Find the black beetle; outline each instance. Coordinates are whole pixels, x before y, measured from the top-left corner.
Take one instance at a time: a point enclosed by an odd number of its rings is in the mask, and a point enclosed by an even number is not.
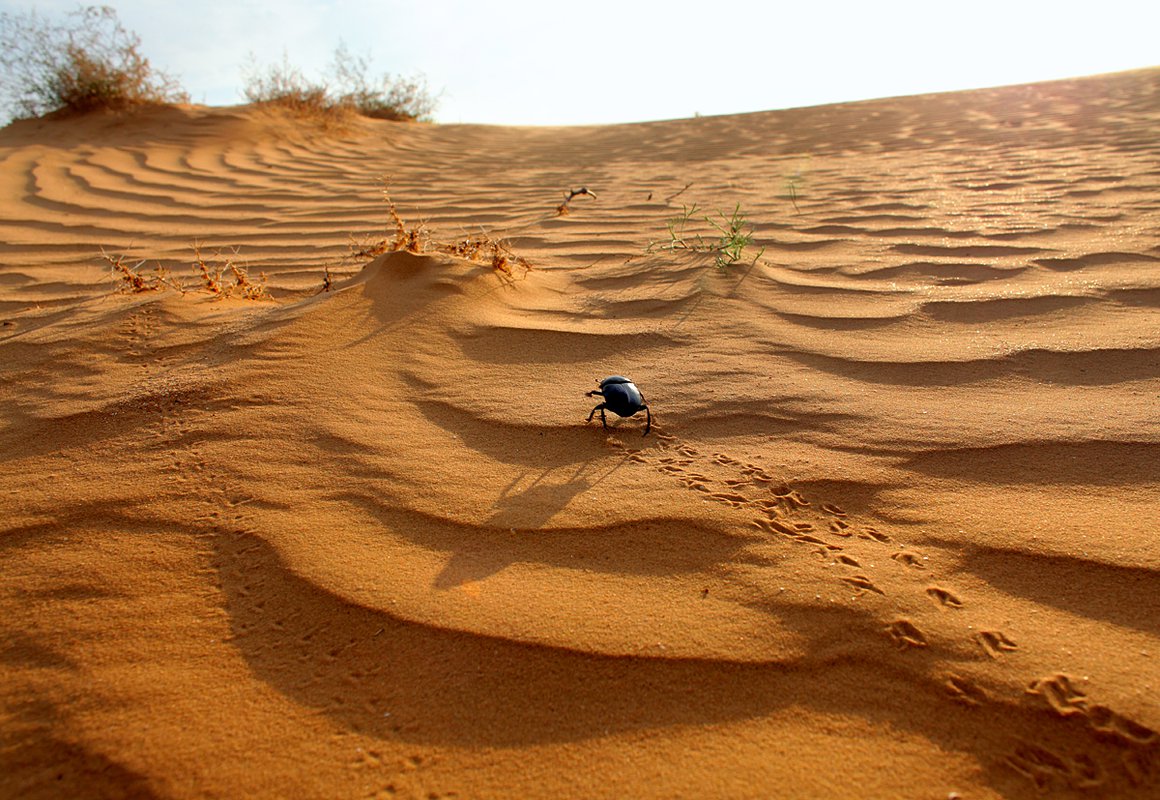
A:
[[[644,409],[646,413],[646,425],[642,436],[648,434],[651,428],[651,414],[642,394],[631,380],[622,376],[610,376],[599,382],[600,389],[587,392],[587,396],[602,396],[604,401],[593,408],[586,422],[590,422],[596,412],[600,411],[603,428],[607,428],[605,409],[610,410],[622,417],[630,417]]]

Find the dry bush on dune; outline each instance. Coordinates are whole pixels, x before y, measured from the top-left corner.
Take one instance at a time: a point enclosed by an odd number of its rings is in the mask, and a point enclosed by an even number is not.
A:
[[[301,116],[332,117],[346,116],[347,109],[336,106],[327,86],[307,79],[301,71],[290,63],[288,57],[284,55],[282,61],[261,69],[251,63],[245,70],[243,93],[248,102],[281,107]]]
[[[422,222],[413,227],[408,227],[398,212],[397,208],[390,196],[388,188],[385,184],[382,194],[388,213],[395,228],[394,239],[387,238],[367,240],[357,245],[352,238],[350,245],[350,257],[354,259],[374,258],[387,252],[403,250],[414,253],[424,252],[431,238]]]
[[[0,103],[14,117],[34,117],[61,110],[82,111],[101,109],[122,109],[139,105],[188,101],[188,96],[171,77],[154,69],[140,51],[140,38],[122,26],[114,9],[106,5],[77,8],[64,22],[56,22],[40,16],[36,12],[0,14],[0,68],[4,74],[0,86]]]
[[[438,104],[438,98],[430,93],[425,80],[421,76],[393,77],[385,73],[376,80],[367,77],[370,64],[369,57],[352,55],[342,43],[335,52],[331,69],[337,93],[337,103],[352,108],[364,116],[383,119],[405,121],[430,121]]]
[[[526,272],[532,268],[530,262],[512,252],[508,244],[484,232],[451,242],[441,242],[434,239],[423,223],[412,227],[404,221],[385,186],[382,194],[395,230],[394,237],[368,241],[356,245],[352,237],[350,244],[350,258],[358,260],[375,257],[391,251],[405,251],[415,253],[431,252],[442,253],[479,263],[486,263],[497,272],[509,278],[515,278],[514,268],[519,267]]]
[[[167,269],[158,264],[152,272],[143,273],[141,269],[147,261],[142,260],[132,265],[128,264],[125,255],[112,255],[102,250],[101,257],[110,267],[110,272],[120,291],[132,293],[141,293],[159,290],[168,287],[184,293],[184,288],[174,280]]]
[[[261,272],[257,281],[251,278],[247,269],[237,264],[235,260],[222,257],[220,251],[215,252],[209,259],[203,257],[200,246],[195,243],[193,268],[204,288],[218,298],[236,296],[250,300],[266,300],[271,299],[266,286],[267,276]]]
[[[249,102],[284,107],[300,115],[324,119],[340,120],[351,114],[398,121],[430,121],[438,100],[431,95],[421,77],[393,78],[387,73],[376,80],[368,79],[369,58],[354,56],[341,43],[335,52],[329,80],[311,81],[284,55],[282,62],[261,68],[252,63],[245,71],[243,94]]]
[[[223,258],[219,250],[208,258],[202,256],[200,245],[195,244],[193,266],[199,287],[218,298],[235,297],[248,300],[272,300],[266,285],[268,277],[262,272],[256,280],[250,276],[249,271],[231,258]],[[130,293],[143,293],[169,288],[184,295],[188,288],[165,267],[158,263],[152,271],[142,270],[147,261],[141,260],[131,264],[125,255],[112,255],[102,249],[100,258],[109,265],[111,275],[120,291]]]

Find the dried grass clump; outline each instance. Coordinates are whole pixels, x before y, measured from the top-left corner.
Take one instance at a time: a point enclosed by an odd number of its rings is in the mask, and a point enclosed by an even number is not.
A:
[[[117,284],[119,291],[131,293],[141,293],[155,291],[168,287],[184,293],[184,289],[172,277],[166,268],[158,264],[151,273],[143,273],[141,269],[147,261],[141,260],[132,265],[127,264],[125,255],[112,255],[102,250],[101,255],[102,259],[109,264],[112,277]]]
[[[382,191],[383,199],[387,206],[387,211],[395,230],[393,238],[369,239],[357,244],[352,238],[350,245],[350,258],[359,260],[376,257],[388,252],[401,250],[417,254],[425,251],[430,241],[430,235],[422,222],[410,228],[399,214],[398,210],[389,193],[389,187],[385,185]]]
[[[431,121],[438,104],[438,97],[431,94],[423,76],[395,77],[385,73],[375,80],[366,76],[371,62],[368,56],[357,56],[349,52],[341,42],[335,52],[331,72],[334,83],[337,103],[352,109],[363,116],[396,121]]]
[[[262,69],[251,63],[245,71],[243,93],[248,102],[282,108],[297,116],[312,119],[326,123],[343,121],[349,114],[349,109],[335,103],[328,87],[324,84],[308,80],[301,71],[290,63],[288,57],[284,54],[281,63],[272,64]]]
[[[525,273],[532,268],[530,263],[524,258],[514,254],[507,243],[493,238],[485,233],[478,236],[469,237],[450,244],[438,245],[436,249],[442,252],[479,263],[486,263],[494,270],[511,278],[515,277],[514,268],[518,266],[524,269]]]
[[[366,77],[370,58],[352,55],[341,43],[336,50],[328,79],[311,81],[283,55],[282,63],[260,68],[251,63],[245,70],[243,93],[249,102],[284,108],[298,115],[329,123],[342,122],[354,115],[400,121],[430,121],[438,102],[430,93],[422,77],[393,78],[387,73],[376,80]]]
[[[257,282],[251,278],[247,269],[239,265],[232,259],[222,257],[220,251],[216,251],[209,259],[203,257],[199,245],[194,245],[195,256],[192,266],[204,288],[219,299],[234,296],[249,300],[272,300],[266,286],[268,279],[266,273],[260,273]]]
[[[107,6],[88,6],[72,11],[65,22],[56,22],[40,16],[35,10],[23,13],[0,13],[0,104],[14,117],[35,117],[62,110],[80,112],[103,109],[122,109],[148,104],[188,102],[188,95],[173,78],[155,69],[141,53],[139,37],[122,26],[114,9]]]
[[[395,230],[393,238],[383,238],[357,244],[352,240],[350,246],[350,258],[358,260],[375,257],[391,251],[405,251],[414,253],[435,252],[451,255],[478,263],[486,263],[494,270],[510,278],[514,276],[514,267],[522,267],[525,272],[533,267],[527,260],[515,254],[507,243],[482,232],[450,243],[437,241],[431,235],[423,223],[410,227],[399,213],[396,205],[391,198],[388,189],[384,187],[383,197]]]

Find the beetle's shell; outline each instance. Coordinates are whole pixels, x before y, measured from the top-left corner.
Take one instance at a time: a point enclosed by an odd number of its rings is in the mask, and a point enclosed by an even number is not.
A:
[[[644,406],[644,399],[638,388],[628,379],[621,376],[612,376],[601,381],[601,393],[605,400],[606,408],[623,417],[629,417],[639,412]]]
[[[633,382],[625,376],[614,375],[605,378],[600,383],[601,390],[610,384],[632,384]]]

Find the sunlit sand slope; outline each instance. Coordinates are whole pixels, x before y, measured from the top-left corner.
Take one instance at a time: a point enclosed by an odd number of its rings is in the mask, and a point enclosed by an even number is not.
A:
[[[540,129],[357,122],[329,129],[259,110],[183,108],[14,124],[0,133],[0,788],[4,796],[530,797],[1155,797],[1160,785],[1160,145],[1160,71],[1144,71],[1068,82],[747,115],[606,127]],[[598,379],[628,374],[643,391],[653,415],[586,423]],[[196,256],[266,275],[270,301],[214,296],[190,266]],[[705,245],[739,205],[755,231],[739,262],[719,267]],[[438,246],[487,234],[517,256],[503,273]],[[425,228],[422,253],[383,251],[396,232],[383,188],[406,225]],[[161,289],[131,293],[101,252],[148,275],[169,271]],[[556,213],[566,190],[589,188]]]

